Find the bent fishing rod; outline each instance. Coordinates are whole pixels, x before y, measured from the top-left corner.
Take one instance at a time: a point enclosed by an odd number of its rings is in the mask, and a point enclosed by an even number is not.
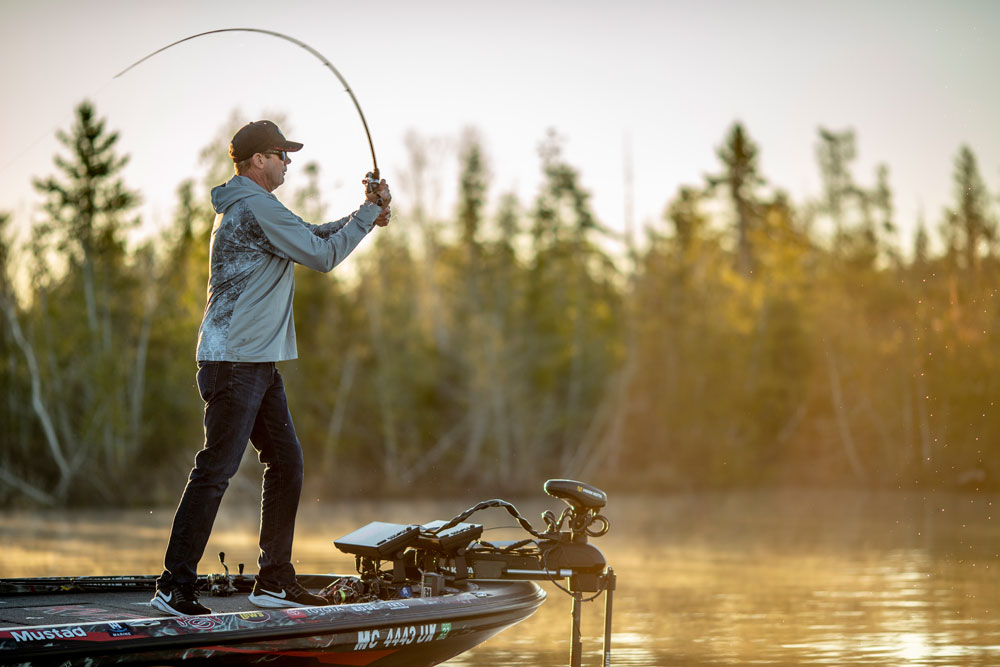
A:
[[[195,34],[176,41],[156,50],[130,65],[113,77],[117,79],[147,60],[179,44],[204,36],[229,32],[249,32],[273,36],[285,40],[302,48],[317,58],[335,75],[349,95],[361,119],[370,149],[373,165],[372,171],[366,176],[365,183],[369,192],[374,192],[379,182],[379,170],[371,136],[367,122],[360,105],[352,89],[344,77],[330,61],[315,49],[302,41],[280,32],[265,29],[253,28],[223,28]]]

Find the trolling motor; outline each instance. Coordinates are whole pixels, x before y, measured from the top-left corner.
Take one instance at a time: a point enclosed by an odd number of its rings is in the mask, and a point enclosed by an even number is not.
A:
[[[586,546],[601,557],[599,566],[596,558],[578,573],[570,574],[569,591],[573,598],[571,644],[571,667],[580,667],[582,658],[581,620],[582,612],[582,602],[594,599],[605,591],[604,666],[610,666],[611,624],[613,605],[613,592],[616,586],[616,576],[612,568],[603,569],[604,559],[598,550],[587,543],[587,537],[601,537],[611,528],[607,518],[596,512],[607,504],[607,497],[605,493],[593,486],[569,480],[548,480],[543,487],[547,494],[565,501],[569,505],[556,522],[550,510],[542,514],[551,532],[558,532],[565,522],[569,528],[568,538],[573,546]],[[583,592],[595,592],[593,596],[584,601]],[[596,523],[600,524],[598,528],[593,528]],[[598,565],[602,571],[596,572]],[[566,533],[558,533],[562,537]]]
[[[602,536],[608,532],[611,523],[598,511],[607,505],[607,495],[595,486],[572,480],[556,479],[544,483],[546,493],[565,502],[567,506],[558,517],[549,509],[541,515],[547,529],[538,533],[511,503],[498,499],[481,502],[449,521],[435,521],[422,525],[373,522],[335,541],[338,550],[354,555],[359,577],[340,578],[321,592],[332,604],[418,596],[425,597],[468,589],[474,580],[525,580],[548,581],[573,598],[570,667],[581,667],[582,655],[581,623],[582,604],[605,594],[604,666],[610,666],[613,591],[616,587],[616,576],[599,550],[588,542],[588,538]],[[486,541],[482,539],[483,525],[464,522],[471,514],[487,508],[504,508],[531,537],[517,541]],[[382,562],[391,561],[392,569],[383,569]]]

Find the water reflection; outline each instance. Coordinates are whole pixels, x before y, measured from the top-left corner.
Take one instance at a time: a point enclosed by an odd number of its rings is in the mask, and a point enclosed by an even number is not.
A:
[[[922,496],[789,492],[613,498],[609,506],[611,533],[597,541],[617,573],[613,664],[649,666],[851,664],[855,665],[1000,665],[1000,588],[996,580],[1000,531],[991,513],[996,497],[959,495]],[[4,576],[157,572],[170,520],[170,511],[130,511],[12,514],[2,516],[0,570]],[[334,550],[331,540],[371,520],[418,522],[453,516],[470,504],[461,501],[304,505],[299,518],[295,551],[300,571],[351,571],[353,559]],[[549,600],[532,618],[449,664],[469,666],[502,665],[560,666],[568,664],[570,598],[548,586]],[[225,505],[200,571],[219,572],[215,554],[225,550],[231,567],[241,560],[254,571],[257,511],[250,503]],[[584,607],[585,664],[600,665],[604,606],[598,601]],[[515,503],[530,518],[558,504],[535,501]],[[492,526],[511,523],[504,512],[490,510],[479,519]],[[492,540],[516,536],[501,530],[488,533]]]

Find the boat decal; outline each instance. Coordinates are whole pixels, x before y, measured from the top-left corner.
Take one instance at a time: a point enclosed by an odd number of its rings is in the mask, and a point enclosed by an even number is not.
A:
[[[16,641],[20,642],[27,641],[36,641],[58,639],[71,639],[80,637],[87,638],[87,632],[80,626],[71,628],[53,628],[42,630],[13,630],[5,633]]]
[[[385,643],[386,647],[393,647],[403,645],[408,645],[414,643],[416,636],[416,628],[411,625],[390,629],[386,638]]]
[[[378,648],[392,648],[441,640],[446,638],[451,628],[451,623],[427,623],[423,624],[406,625],[379,629],[362,630],[358,631],[354,651],[366,651]]]
[[[122,624],[114,622],[108,624],[108,635],[115,638],[132,636],[136,633],[129,626]]]
[[[238,613],[238,617],[252,623],[260,623],[268,621],[270,618],[270,614],[265,612],[257,611],[253,611],[251,612],[244,612]]]
[[[339,609],[332,609],[325,607],[308,607],[304,608],[298,609],[296,610],[302,612],[307,616],[314,617],[323,617],[336,616],[344,613]]]
[[[359,630],[357,634],[358,636],[354,651],[365,651],[376,647],[380,641],[381,637],[379,630],[375,629],[376,630]]]
[[[176,618],[175,623],[183,628],[189,628],[198,631],[210,630],[218,626],[221,622],[214,616],[206,615],[204,616],[184,616]]]

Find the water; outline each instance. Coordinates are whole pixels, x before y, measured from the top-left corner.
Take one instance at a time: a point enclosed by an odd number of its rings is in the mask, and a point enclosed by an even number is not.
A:
[[[617,572],[612,664],[657,666],[740,665],[958,665],[968,667],[1000,664],[1000,521],[995,516],[1000,496],[980,494],[880,494],[798,491],[643,497],[612,496],[608,511],[612,526],[608,535],[595,541]],[[147,510],[11,513],[0,515],[0,577],[158,572],[172,511]],[[296,566],[302,572],[352,571],[353,559],[334,550],[332,540],[369,521],[421,522],[454,516],[476,500],[323,504],[304,502],[297,525]],[[454,666],[516,665],[550,667],[568,665],[570,598],[548,585],[549,599],[534,617],[447,664]],[[237,496],[227,497],[200,572],[222,571],[214,557],[223,550],[231,567],[241,560],[255,570],[256,508]],[[584,665],[601,665],[603,599],[584,605]],[[535,499],[515,503],[530,520],[561,503]],[[503,511],[488,510],[478,520],[495,527],[512,524]],[[499,530],[486,534],[495,539],[514,538],[516,531]]]

